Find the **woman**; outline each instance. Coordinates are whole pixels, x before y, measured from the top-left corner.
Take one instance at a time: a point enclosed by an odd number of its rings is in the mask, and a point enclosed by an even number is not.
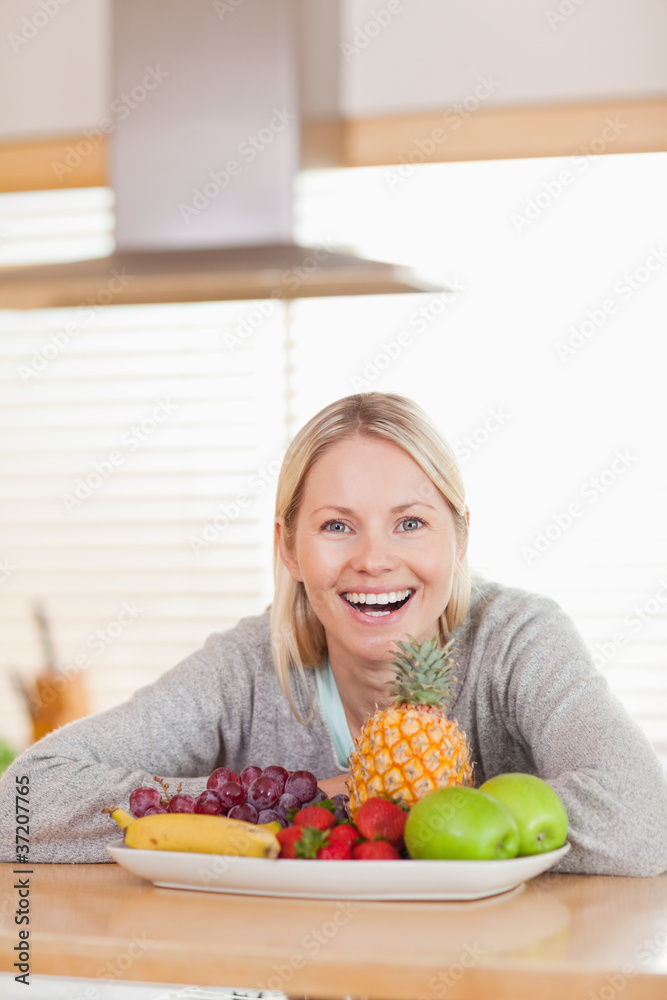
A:
[[[297,435],[285,457],[278,484],[276,510],[275,600],[269,612],[239,622],[123,705],[72,724],[44,738],[17,760],[2,781],[2,859],[14,859],[12,829],[15,775],[29,775],[34,822],[29,859],[34,862],[109,861],[105,845],[117,835],[101,808],[113,801],[127,804],[130,792],[157,774],[197,795],[211,770],[224,764],[238,770],[251,763],[312,770],[329,795],[345,789],[347,755],[368,713],[387,705],[393,644],[411,634],[421,641],[455,635],[459,681],[452,713],[468,736],[478,784],[499,772],[520,771],[539,774],[559,792],[569,814],[571,850],[557,870],[648,876],[667,870],[667,781],[654,751],[608,688],[571,621],[553,601],[494,583],[470,582],[466,559],[468,520],[460,474],[451,450],[418,405],[398,395],[371,393],[344,398],[323,409]]]

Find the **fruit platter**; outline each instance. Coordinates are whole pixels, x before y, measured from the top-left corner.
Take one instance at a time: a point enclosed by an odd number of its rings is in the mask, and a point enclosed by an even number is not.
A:
[[[551,867],[569,850],[569,846],[542,855],[499,861],[476,862],[472,861],[383,861],[372,864],[346,861],[334,866],[323,864],[313,865],[304,860],[270,860],[236,857],[223,858],[225,864],[216,866],[206,856],[129,849],[119,840],[108,845],[109,853],[123,868],[159,887],[247,895],[371,901],[456,901],[475,900],[508,892]]]
[[[467,738],[446,712],[454,679],[449,643],[441,650],[434,639],[420,645],[410,636],[408,642],[399,642],[392,705],[367,718],[349,760],[348,794],[327,795],[310,770],[288,770],[278,764],[245,766],[239,773],[223,765],[209,775],[205,789],[196,797],[179,789],[170,795],[168,783],[155,775],[155,787],[136,787],[129,796],[129,811],[112,804],[104,809],[123,831],[123,839],[107,847],[114,860],[128,870],[163,887],[248,894],[380,900],[472,900],[508,891],[554,866],[569,850],[567,812],[555,789],[536,774],[499,773],[475,788]]]
[[[529,806],[517,823],[508,809],[481,788],[450,786],[425,796],[410,809],[386,796],[370,797],[352,814],[348,795],[327,796],[309,771],[288,771],[275,764],[263,769],[252,765],[237,774],[229,768],[218,768],[209,776],[206,789],[196,798],[179,791],[170,796],[168,784],[156,777],[156,788],[138,787],[130,796],[131,814],[114,806],[105,809],[123,830],[123,838],[108,845],[109,854],[120,866],[160,887],[252,895],[361,900],[471,900],[506,893],[555,865],[569,850],[557,795],[546,783],[529,775],[505,775],[505,782],[492,779],[489,790],[525,801],[527,785]]]

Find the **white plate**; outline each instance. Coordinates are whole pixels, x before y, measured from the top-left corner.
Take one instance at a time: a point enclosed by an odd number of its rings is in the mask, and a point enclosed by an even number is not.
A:
[[[321,862],[297,859],[264,859],[128,848],[119,840],[108,845],[109,854],[125,869],[162,887],[240,894],[310,898],[372,900],[461,900],[482,898],[506,892],[552,867],[570,848],[569,842],[556,851],[505,860],[471,861],[425,861],[421,860]]]

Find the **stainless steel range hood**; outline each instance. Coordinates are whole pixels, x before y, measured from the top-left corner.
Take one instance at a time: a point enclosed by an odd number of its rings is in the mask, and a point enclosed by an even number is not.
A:
[[[418,280],[409,270],[395,265],[327,251],[319,247],[310,248],[293,245],[267,245],[254,247],[178,251],[117,253],[107,257],[71,263],[11,269],[0,273],[0,308],[15,309],[58,308],[90,303],[115,305],[275,298],[288,299],[313,296],[359,295],[440,291],[441,287]]]
[[[115,278],[114,304],[373,293],[437,290],[415,278],[407,269],[315,247],[295,246],[293,239],[293,183],[300,156],[297,72],[297,11],[292,0],[112,0],[114,67],[109,115],[96,127],[109,138],[109,171],[116,202],[116,253],[110,257],[72,263],[6,270],[0,282],[0,307],[35,308],[78,305],[108,286],[119,273],[126,281]]]

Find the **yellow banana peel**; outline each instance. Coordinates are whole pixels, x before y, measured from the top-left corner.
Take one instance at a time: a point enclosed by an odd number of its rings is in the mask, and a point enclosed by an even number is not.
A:
[[[121,830],[125,830],[135,819],[133,816],[121,808],[117,807],[110,807],[107,811],[111,814],[112,818],[116,821],[121,828]]]
[[[257,825],[223,816],[189,813],[160,813],[135,819],[122,809],[112,806],[105,809],[123,830],[124,841],[127,846],[137,849],[144,849],[269,858],[277,858],[281,846],[275,835],[276,824]]]

